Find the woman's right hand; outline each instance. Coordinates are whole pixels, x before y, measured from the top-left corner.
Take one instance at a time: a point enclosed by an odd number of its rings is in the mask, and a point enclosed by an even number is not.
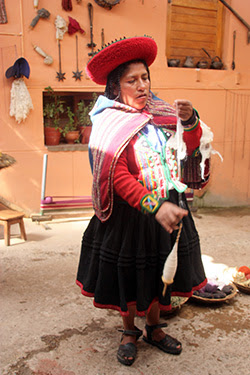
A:
[[[155,216],[156,219],[168,233],[171,233],[179,228],[178,224],[182,219],[183,217],[188,215],[188,211],[183,209],[176,205],[172,203],[165,201],[160,207]]]

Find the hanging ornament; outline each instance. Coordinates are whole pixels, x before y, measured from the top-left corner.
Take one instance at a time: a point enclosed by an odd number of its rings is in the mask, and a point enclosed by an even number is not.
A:
[[[62,8],[66,11],[72,11],[72,1],[70,0],[62,0]]]
[[[91,39],[90,43],[89,43],[86,45],[92,49],[93,50],[89,53],[88,54],[89,56],[93,56],[94,54],[94,48],[96,45],[93,41],[93,7],[91,3],[88,3],[89,18],[90,22],[90,35]]]
[[[5,74],[6,78],[10,78],[13,77],[16,79],[17,78],[21,78],[22,76],[26,76],[24,77],[29,78],[30,74],[30,68],[28,62],[25,58],[21,57],[22,58],[18,58],[13,65],[6,70]]]
[[[8,68],[5,74],[6,78],[14,78],[12,85],[11,91],[10,110],[10,116],[15,118],[18,123],[25,120],[28,114],[33,107],[32,101],[29,93],[24,81],[23,77],[29,78],[30,74],[30,68],[28,62],[25,58],[21,57],[15,61],[14,65]]]
[[[47,10],[43,8],[37,11],[37,15],[32,21],[30,25],[31,28],[34,28],[38,22],[40,18],[47,19],[50,17],[50,12]]]
[[[53,58],[45,53],[41,48],[35,45],[33,45],[34,50],[40,55],[44,57],[44,63],[47,65],[51,65],[53,62]]]
[[[69,16],[68,32],[70,36],[71,35],[77,32],[77,31],[81,31],[79,32],[84,35],[85,33],[85,31],[81,28],[79,24],[76,20]]]
[[[62,73],[61,66],[61,49],[60,40],[58,40],[59,57],[59,72],[57,72],[57,76],[55,77],[59,80],[57,81],[64,81],[65,78],[66,80],[65,74],[67,73]]]
[[[56,18],[55,22],[56,30],[56,40],[62,40],[64,35],[68,30],[68,27],[66,22],[62,17],[58,15]]]
[[[101,48],[104,48],[105,44],[104,31],[103,27],[102,29],[101,36]]]
[[[81,80],[82,75],[82,71],[79,71],[78,66],[78,37],[76,34],[76,59],[77,69],[75,73],[73,70],[73,78],[75,78],[75,80]]]

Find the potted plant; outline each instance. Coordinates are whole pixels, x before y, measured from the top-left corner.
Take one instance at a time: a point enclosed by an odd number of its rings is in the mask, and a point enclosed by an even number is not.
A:
[[[82,100],[77,103],[77,108],[76,115],[78,123],[78,126],[80,130],[81,134],[81,143],[85,144],[89,142],[89,139],[91,131],[92,125],[89,113],[92,109],[96,101],[97,97],[98,97],[96,93],[93,93],[92,98],[92,99],[87,106],[84,100]]]
[[[50,101],[46,103],[43,108],[44,124],[45,145],[58,145],[60,141],[61,134],[60,121],[60,115],[64,113],[63,101],[61,99],[54,91],[50,86],[49,86],[44,89],[49,93]]]
[[[79,135],[80,133],[78,129],[77,128],[77,122],[75,122],[75,114],[72,112],[70,107],[68,105],[67,110],[67,114],[68,118],[67,122],[62,131],[62,133],[67,143],[72,144],[79,140]]]

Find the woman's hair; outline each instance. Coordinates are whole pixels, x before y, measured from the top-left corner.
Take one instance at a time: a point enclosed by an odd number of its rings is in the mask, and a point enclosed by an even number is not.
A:
[[[115,99],[117,96],[117,94],[114,94],[114,89],[118,90],[118,94],[120,91],[120,80],[121,78],[129,68],[130,64],[135,63],[143,63],[147,71],[149,80],[150,82],[150,74],[149,69],[147,64],[144,60],[138,59],[134,60],[131,60],[120,65],[108,74],[107,82],[104,95],[108,98],[111,99]]]

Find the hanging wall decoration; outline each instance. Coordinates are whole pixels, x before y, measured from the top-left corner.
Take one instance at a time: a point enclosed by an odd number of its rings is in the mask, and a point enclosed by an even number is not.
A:
[[[7,20],[7,16],[5,6],[4,0],[0,0],[0,23],[3,24],[7,23],[8,22]]]
[[[25,58],[21,57],[15,61],[14,65],[7,69],[5,75],[7,79],[13,77],[14,79],[11,90],[10,112],[10,116],[15,118],[18,123],[25,120],[30,111],[33,107],[32,101],[29,93],[24,81],[23,76],[29,79],[30,73],[30,68],[28,63]]]
[[[70,0],[62,0],[62,8],[66,11],[72,11],[72,1]]]
[[[96,3],[100,6],[110,10],[114,6],[119,3],[120,3],[120,0],[95,0]]]
[[[45,53],[41,48],[35,45],[33,45],[34,50],[40,55],[44,57],[44,63],[47,65],[51,65],[53,62],[53,58]]]
[[[55,77],[59,80],[57,81],[64,81],[65,78],[66,80],[65,74],[67,73],[62,73],[61,64],[61,49],[60,40],[58,40],[59,57],[59,72],[57,72],[57,76]]]
[[[43,8],[42,8],[37,11],[37,15],[32,21],[30,25],[31,28],[34,28],[38,22],[40,18],[47,19],[50,17],[50,12],[47,10]]]
[[[89,18],[90,22],[90,39],[91,37],[90,43],[87,44],[88,47],[92,49],[93,50],[89,53],[88,54],[89,56],[93,56],[94,54],[94,48],[96,45],[93,41],[93,7],[91,3],[88,3]]]
[[[69,16],[68,33],[71,35],[77,32],[77,31],[81,31],[79,32],[84,35],[85,33],[85,32],[80,26],[77,20],[76,20]]]
[[[60,42],[63,38],[64,34],[68,31],[68,27],[65,20],[60,16],[58,15],[56,18],[55,22],[56,30],[56,38],[58,42],[59,58],[59,72],[57,72],[57,76],[55,77],[59,80],[57,81],[63,81],[65,78],[66,80],[65,74],[67,73],[62,73],[61,66],[61,46]]]
[[[102,27],[101,36],[101,48],[104,48],[105,44],[104,30]]]
[[[78,66],[78,37],[76,34],[75,38],[76,36],[76,64],[77,68],[75,72],[73,70],[73,78],[75,78],[75,80],[81,80],[82,75],[82,71],[79,71]]]
[[[62,17],[58,15],[56,18],[55,22],[56,30],[56,39],[58,40],[62,40],[64,35],[68,30],[68,27],[66,22]]]

